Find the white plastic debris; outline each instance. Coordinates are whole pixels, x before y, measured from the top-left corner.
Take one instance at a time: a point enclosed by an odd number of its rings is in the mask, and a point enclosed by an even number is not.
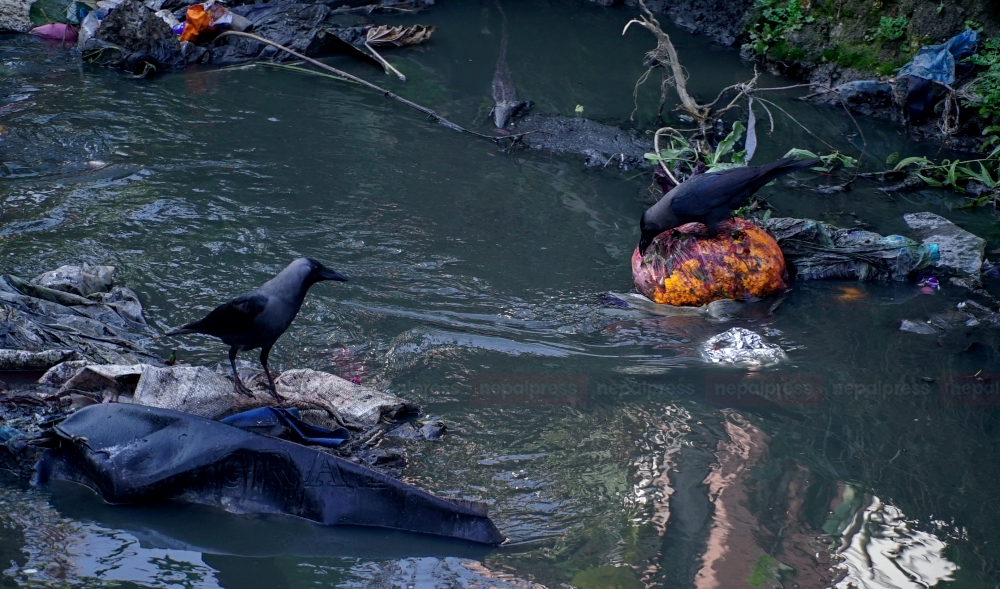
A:
[[[295,369],[284,372],[275,379],[277,391],[284,397],[312,405],[316,408],[334,412],[347,420],[369,426],[377,424],[383,416],[392,417],[397,414],[415,410],[415,406],[400,397],[351,382],[332,374],[306,369]]]
[[[164,9],[155,12],[155,15],[160,18],[170,26],[172,30],[177,27],[181,24],[179,20],[175,17],[171,11]]]
[[[8,349],[0,349],[0,371],[31,371],[46,370],[64,361],[77,359],[78,355],[75,351],[62,349],[48,350],[35,352],[26,350]]]
[[[61,385],[60,391],[108,392],[116,396],[120,394],[129,395],[133,394],[145,370],[150,367],[144,364],[120,365],[110,365],[86,364],[79,368],[76,373]],[[45,375],[41,378],[45,380]]]
[[[928,323],[903,319],[900,326],[900,330],[924,335],[932,335],[937,333],[937,330]]]
[[[787,359],[785,352],[778,345],[765,343],[758,334],[744,328],[734,327],[707,340],[701,348],[703,358],[708,362],[744,366],[760,366],[778,363]]]
[[[103,19],[109,13],[120,5],[125,0],[101,0],[96,3],[97,9],[96,11],[98,18]]]
[[[147,367],[139,381],[134,397],[134,403],[142,405],[181,411],[212,419],[217,419],[250,408],[262,406],[273,403],[265,395],[260,398],[243,396],[235,392],[232,382],[207,367],[185,366],[163,367]]]
[[[55,290],[74,294],[85,297],[95,293],[107,292],[112,288],[115,268],[110,266],[93,266],[83,262],[82,266],[76,266],[66,265],[40,275],[31,281],[33,284]]]
[[[904,222],[927,244],[937,244],[940,251],[940,257],[935,266],[955,274],[975,278],[979,278],[985,252],[986,240],[960,228],[950,221],[938,215],[927,212],[904,214]]]
[[[82,48],[88,40],[92,38],[100,26],[100,19],[98,18],[97,11],[91,11],[86,16],[82,22],[79,29],[78,34],[77,46]]]

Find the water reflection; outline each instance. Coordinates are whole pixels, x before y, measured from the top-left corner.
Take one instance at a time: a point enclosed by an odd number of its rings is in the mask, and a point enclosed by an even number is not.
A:
[[[19,530],[21,537],[18,544],[24,560],[4,571],[5,575],[29,584],[44,582],[96,586],[115,585],[119,580],[155,588],[197,587],[204,589],[215,589],[221,587],[216,577],[217,571],[205,563],[199,551],[144,547],[137,537],[127,532],[64,517],[48,501],[46,496],[35,491],[4,488],[0,490],[0,525],[9,530]]]
[[[837,568],[843,570],[844,577],[836,586],[842,589],[917,589],[934,586],[944,581],[953,580],[958,567],[945,556],[947,545],[934,535],[913,528],[914,522],[908,521],[900,509],[884,502],[875,496],[870,496],[863,508],[854,513],[841,531],[842,547],[836,552],[841,559]]]

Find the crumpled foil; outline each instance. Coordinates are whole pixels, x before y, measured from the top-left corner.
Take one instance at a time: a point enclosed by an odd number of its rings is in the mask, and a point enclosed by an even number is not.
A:
[[[765,343],[758,334],[744,328],[734,327],[707,340],[701,347],[702,357],[708,362],[745,366],[763,366],[777,363],[788,359],[785,353],[778,345]]]

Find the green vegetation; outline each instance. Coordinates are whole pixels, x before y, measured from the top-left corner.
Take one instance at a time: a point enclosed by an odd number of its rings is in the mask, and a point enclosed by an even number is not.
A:
[[[881,2],[863,3],[839,0],[756,0],[754,14],[748,27],[749,46],[759,56],[767,56],[770,60],[799,62],[807,64],[827,62],[840,66],[885,75],[892,75],[913,56],[923,40],[917,32],[912,30],[909,14],[894,14],[901,10],[900,6],[884,7]],[[826,25],[801,30],[809,23],[819,23]],[[858,30],[867,32],[856,34],[851,31]]]
[[[759,21],[751,26],[749,33],[754,49],[757,54],[763,55],[776,46],[784,45],[786,52],[790,50],[787,46],[787,34],[802,28],[803,24],[814,22],[814,17],[805,15],[798,0],[787,0],[787,5],[781,0],[757,0],[755,6],[760,12],[761,17]]]
[[[895,41],[903,38],[906,33],[906,29],[909,23],[907,16],[892,17],[888,16],[882,16],[877,27],[872,32],[872,37],[883,39],[887,41]]]
[[[747,581],[750,586],[755,587],[761,587],[768,581],[775,579],[772,570],[778,564],[775,559],[766,555],[762,555],[754,564],[751,573]]]
[[[980,115],[992,122],[1000,121],[1000,35],[984,41],[981,45],[977,54],[969,58],[974,64],[987,68],[979,74],[973,83],[972,89],[979,99],[968,99],[964,101],[966,106],[977,107]]]
[[[839,151],[835,151],[829,154],[820,154],[804,149],[792,148],[782,157],[793,157],[797,159],[817,158],[821,161],[818,165],[811,168],[812,170],[823,173],[828,173],[838,168],[855,168],[858,164],[858,160]]]
[[[820,58],[824,61],[834,63],[843,67],[848,67],[864,71],[874,71],[881,75],[893,75],[909,58],[905,56],[899,56],[892,60],[885,60],[880,57],[881,49],[881,44],[864,45],[849,49],[839,45],[832,49],[824,50]]]
[[[1000,183],[1000,127],[987,127],[982,134],[988,138],[981,147],[982,152],[989,149],[990,153],[984,157],[970,160],[946,159],[938,163],[925,157],[908,157],[901,160],[893,167],[892,172],[907,172],[912,176],[933,187],[949,188],[959,192],[965,192],[970,181],[974,181],[983,186],[981,195],[970,198],[963,208],[972,208],[990,204],[997,205],[998,191]],[[886,165],[892,165],[895,158],[891,156]]]
[[[686,176],[691,174],[700,162],[704,164],[706,172],[744,166],[746,157],[746,150],[735,151],[736,146],[746,129],[740,121],[735,121],[733,125],[732,131],[719,143],[714,151],[703,153],[696,151],[686,139],[678,134],[669,136],[670,147],[660,150],[660,154],[650,153],[645,154],[645,158],[654,164],[660,163]]]

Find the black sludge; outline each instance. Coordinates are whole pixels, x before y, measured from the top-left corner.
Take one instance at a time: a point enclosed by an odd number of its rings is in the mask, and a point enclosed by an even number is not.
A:
[[[175,411],[124,404],[93,405],[77,412],[55,427],[54,447],[47,451],[36,469],[39,484],[53,479],[70,480],[93,488],[109,503],[122,504],[171,499],[218,506],[244,513],[281,513],[300,517],[324,524],[371,526],[437,535],[495,545],[505,540],[481,507],[453,503],[342,459],[289,442],[253,434],[224,424]]]

